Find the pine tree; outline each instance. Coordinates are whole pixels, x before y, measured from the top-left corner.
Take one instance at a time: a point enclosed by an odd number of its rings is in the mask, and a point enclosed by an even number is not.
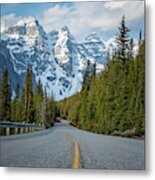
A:
[[[88,59],[87,65],[84,76],[83,81],[82,91],[87,90],[89,90],[90,84],[90,62]]]
[[[131,37],[129,44],[128,55],[128,59],[131,60],[133,59],[133,47],[134,47],[133,43],[133,39]]]
[[[18,109],[19,111],[19,92],[20,86],[18,81],[15,92],[15,96],[11,106],[11,120],[14,121],[18,121],[19,119],[18,120],[19,113]]]
[[[63,113],[64,117],[69,119],[73,124],[82,129],[84,129],[99,133],[123,135],[128,132],[125,130],[131,130],[130,133],[130,136],[134,134],[140,136],[144,134],[144,115],[145,103],[144,94],[145,90],[144,81],[145,74],[144,47],[144,43],[141,37],[141,32],[140,35],[139,52],[136,58],[133,54],[133,39],[128,37],[128,33],[129,31],[125,24],[125,19],[123,16],[121,24],[119,27],[119,36],[117,37],[118,49],[115,55],[112,59],[108,61],[106,66],[102,73],[97,76],[95,71],[90,72],[90,68],[87,67],[84,77],[83,85],[81,92],[71,97],[61,101],[59,105],[60,109]],[[125,135],[129,136],[129,134]]]
[[[119,65],[117,69],[117,71],[119,67],[119,71],[117,77],[117,84],[119,81],[119,91],[115,93],[116,95],[116,96],[115,100],[116,104],[115,108],[117,108],[116,113],[116,121],[119,125],[119,130],[123,131],[127,129],[130,125],[130,124],[127,120],[126,114],[127,114],[128,109],[129,91],[128,74],[129,76],[129,63],[127,60],[131,59],[133,54],[132,55],[133,44],[133,40],[128,38],[130,37],[128,35],[129,30],[125,22],[125,18],[123,15],[122,20],[120,26],[118,27],[119,31],[119,32],[118,36],[116,40],[118,47],[117,64]],[[116,89],[115,87],[112,88]]]
[[[35,122],[39,124],[40,122],[40,124],[44,123],[42,121],[41,109],[42,107],[43,98],[43,94],[42,85],[40,79],[39,80],[36,86],[36,88],[34,94],[34,99],[33,97],[35,109]]]
[[[51,128],[49,127],[53,126],[55,117],[55,113],[54,115],[55,111],[54,113],[55,110],[53,106],[53,100],[49,100],[47,96],[46,88],[45,86],[44,97],[43,95],[42,109],[41,113],[42,117],[42,121],[44,124],[46,128]]]
[[[93,122],[95,118],[95,110],[96,112],[95,105],[96,102],[95,97],[95,86],[96,70],[96,66],[95,62],[93,68],[90,78],[90,87],[88,92],[87,101],[86,110],[85,110],[87,115],[86,118],[86,126],[88,130],[91,130],[93,127]]]
[[[52,96],[49,100],[48,98],[47,109],[47,116],[48,114],[46,122],[47,121],[49,125],[49,127],[50,127],[54,125],[54,121],[56,120],[56,108],[55,103],[53,98],[53,94]]]
[[[88,92],[86,88],[84,88],[81,94],[80,98],[79,113],[79,125],[78,123],[79,127],[84,127],[86,122],[87,116],[88,115],[86,111],[87,107],[87,100]]]
[[[11,118],[11,89],[10,85],[8,81],[8,72],[6,69],[3,73],[2,77],[2,81],[0,91],[0,119],[3,120],[10,120]]]
[[[24,87],[23,93],[21,99],[22,107],[23,105],[22,112],[22,121],[24,121],[32,123],[34,122],[35,112],[33,98],[32,82],[32,72],[31,68],[28,67],[27,71],[26,76]]]
[[[142,31],[140,29],[139,34],[139,48],[142,44]]]
[[[137,78],[138,80],[136,86],[136,92],[135,107],[136,115],[135,119],[136,133],[138,135],[144,134],[144,127],[145,105],[145,58],[144,60],[145,56],[144,51],[145,44],[143,41],[143,43],[140,47],[139,53],[137,57],[136,56],[137,66]]]
[[[86,119],[88,119],[87,116],[88,115],[86,111],[87,105],[87,101],[88,91],[90,87],[90,61],[88,61],[87,67],[85,72],[84,77],[83,83],[82,90],[80,98],[79,113],[79,117],[80,121],[79,122],[79,126],[83,125],[84,127],[86,124]]]
[[[127,26],[126,27],[125,16],[124,17],[123,15],[122,20],[119,27],[118,28],[119,32],[117,37],[116,40],[116,41],[118,45],[118,50],[117,54],[118,52],[118,58],[119,56],[120,60],[125,61],[127,59],[126,50],[128,49],[129,43],[129,38],[128,34],[129,30]]]

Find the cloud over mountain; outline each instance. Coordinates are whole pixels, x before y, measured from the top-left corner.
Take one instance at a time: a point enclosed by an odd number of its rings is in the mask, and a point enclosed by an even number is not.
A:
[[[142,16],[143,16],[144,10],[144,3],[140,1],[137,1],[133,3],[129,1],[121,2],[92,2],[74,3],[74,5],[70,6],[65,6],[57,5],[48,9],[47,11],[43,13],[42,17],[40,20],[41,23],[44,27],[46,31],[50,31],[51,28],[58,29],[63,25],[68,25],[68,26],[76,37],[81,37],[83,33],[84,34],[92,32],[92,31],[101,30],[107,31],[112,29],[116,27],[119,23],[122,16],[123,15],[125,15],[128,22],[129,23],[130,23],[138,19]]]
[[[144,1],[133,1],[135,2],[127,1],[117,1],[113,2],[87,2],[65,3],[58,3],[49,5],[47,9],[40,12],[37,18],[46,31],[49,32],[53,29],[59,29],[63,26],[67,25],[73,34],[76,38],[82,40],[87,32],[88,34],[94,31],[99,32],[105,32],[113,30],[117,27],[123,14],[124,16],[125,14],[128,24],[133,24],[142,17],[144,16]],[[21,17],[13,13],[2,16],[2,31],[7,26],[12,24],[21,18]]]

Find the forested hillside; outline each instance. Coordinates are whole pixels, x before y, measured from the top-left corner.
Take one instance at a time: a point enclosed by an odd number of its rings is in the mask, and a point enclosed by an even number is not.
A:
[[[113,54],[112,58],[107,54],[107,63],[104,70],[99,74],[96,73],[96,64],[94,63],[93,71],[90,61],[88,61],[86,70],[84,76],[82,91],[70,97],[58,102],[54,101],[55,97],[51,88],[51,98],[46,92],[46,88],[43,88],[40,80],[38,81],[35,89],[33,88],[32,71],[32,66],[28,67],[25,79],[24,87],[22,93],[20,93],[20,86],[18,81],[17,83],[16,91],[14,95],[11,94],[11,82],[9,81],[7,68],[3,73],[2,80],[0,87],[0,120],[15,121],[32,123],[43,124],[47,127],[51,127],[56,119],[57,116],[67,119],[74,125],[79,128],[98,133],[127,136],[131,136],[135,135],[140,136],[144,135],[145,97],[145,56],[144,51],[145,43],[142,39],[142,32],[139,33],[139,50],[137,56],[134,56],[133,45],[133,39],[129,37],[129,30],[125,22],[125,17],[123,17],[118,29],[117,39],[116,37],[117,48]]]
[[[139,51],[138,55],[134,59],[133,52],[133,40],[128,35],[129,30],[126,26],[124,16],[121,23],[119,27],[119,32],[116,41],[118,45],[118,48],[110,61],[110,58],[105,69],[99,76],[96,75],[95,70],[95,64],[94,67],[94,71],[91,73],[89,70],[89,62],[88,64],[84,79],[82,91],[75,95],[58,103],[58,108],[59,106],[61,116],[71,121],[71,123],[79,128],[99,133],[108,134],[127,136],[131,136],[135,135],[139,136],[144,135],[144,116],[145,102],[144,96],[145,86],[144,82],[145,76],[145,57],[144,50],[145,42],[141,38],[141,31],[139,34]]]

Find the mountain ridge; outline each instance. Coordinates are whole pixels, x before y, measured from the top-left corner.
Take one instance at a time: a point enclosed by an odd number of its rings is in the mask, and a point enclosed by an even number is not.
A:
[[[17,80],[20,81],[22,91],[24,81],[24,77],[27,68],[30,64],[32,66],[33,74],[34,78],[33,79],[34,87],[38,80],[40,79],[49,96],[53,95],[55,100],[58,101],[70,96],[81,90],[82,87],[83,77],[89,60],[91,67],[95,62],[97,73],[100,73],[104,68],[106,63],[107,57],[107,49],[106,45],[100,37],[95,33],[88,35],[83,43],[79,43],[73,36],[67,26],[62,27],[60,30],[53,30],[52,29],[50,33],[46,33],[44,29],[34,17],[24,17],[12,26],[7,28],[2,34],[2,38],[1,43],[3,47],[3,52],[1,50],[0,54],[3,60],[0,63],[3,68],[0,72],[0,76],[4,67],[10,70],[10,66],[14,72],[14,76],[9,75],[9,78],[14,82],[13,89],[13,93],[15,90],[15,83]],[[6,66],[6,62],[11,65]],[[4,52],[7,52],[7,57]]]

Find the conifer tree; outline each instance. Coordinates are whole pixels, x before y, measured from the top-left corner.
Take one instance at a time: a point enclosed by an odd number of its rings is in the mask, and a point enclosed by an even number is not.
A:
[[[128,37],[128,29],[125,24],[125,19],[123,16],[121,24],[119,27],[119,35],[117,38],[118,48],[116,55],[108,62],[103,71],[100,75],[96,76],[95,70],[92,74],[87,66],[86,72],[85,72],[83,84],[81,92],[71,97],[61,101],[59,105],[61,111],[65,114],[65,118],[68,118],[75,125],[80,128],[88,130],[95,132],[107,134],[115,134],[130,136],[134,134],[140,136],[144,134],[144,115],[145,101],[144,94],[145,90],[144,81],[145,73],[144,46],[144,42],[141,38],[141,34],[140,32],[139,46],[139,50],[138,55],[134,58],[133,51],[133,39]],[[127,134],[128,130],[131,134]]]
[[[136,56],[137,64],[137,80],[138,78],[136,89],[136,100],[135,104],[136,116],[135,118],[136,122],[135,127],[136,125],[136,133],[139,135],[144,133],[144,124],[145,102],[145,58],[144,60],[145,56],[144,51],[145,44],[143,41],[143,43],[140,47],[139,53],[137,57]]]
[[[11,89],[8,79],[8,72],[6,69],[3,73],[2,77],[2,81],[0,89],[0,119],[3,120],[10,120],[11,118]]]
[[[124,17],[123,15],[122,20],[119,27],[118,28],[119,32],[118,33],[118,37],[117,35],[116,41],[118,45],[118,57],[121,59],[119,60],[125,61],[127,59],[126,55],[126,51],[129,45],[129,38],[128,34],[129,30],[127,26],[126,27],[125,16]]]
[[[86,123],[87,129],[91,130],[93,122],[92,124],[92,122],[95,118],[95,101],[96,103],[95,98],[95,85],[96,69],[96,65],[95,62],[93,68],[90,78],[90,87],[88,92],[87,101],[86,110],[85,110],[87,115],[86,118]]]
[[[42,123],[42,118],[41,111],[43,99],[43,92],[41,83],[40,78],[36,86],[36,88],[34,94],[34,99],[33,97],[35,109],[35,122],[38,123]]]
[[[129,44],[128,54],[128,58],[129,60],[133,59],[133,47],[134,47],[133,43],[133,39],[131,37]]]
[[[88,91],[90,87],[90,61],[87,62],[87,67],[85,72],[84,77],[83,83],[82,90],[80,98],[79,114],[79,120],[80,118],[79,125],[80,127],[82,123],[84,125],[86,123],[87,115],[88,115],[86,111],[87,105],[87,101]]]
[[[14,99],[11,106],[11,120],[14,121],[19,121],[19,90],[20,88],[19,81],[16,86],[15,95]]]
[[[22,96],[21,101],[23,107],[22,114],[22,120],[28,122],[33,123],[34,121],[35,112],[33,98],[32,80],[32,71],[30,67],[28,67],[27,70],[26,77],[25,81],[24,88]]]
[[[84,127],[86,122],[87,116],[88,115],[86,111],[87,107],[87,98],[88,92],[86,88],[84,88],[81,94],[80,99],[79,115],[79,126],[82,127],[83,126]]]
[[[48,128],[52,126],[53,126],[54,122],[55,114],[53,113],[56,113],[52,111],[54,110],[55,112],[55,109],[53,109],[53,101],[49,100],[47,96],[46,87],[45,87],[43,99],[42,106],[42,111],[41,113],[42,117],[42,121],[44,124],[46,128]]]
[[[142,31],[140,29],[139,34],[139,48],[142,44]]]
[[[87,65],[84,76],[83,81],[82,91],[87,90],[89,90],[90,82],[90,62],[88,59]]]

